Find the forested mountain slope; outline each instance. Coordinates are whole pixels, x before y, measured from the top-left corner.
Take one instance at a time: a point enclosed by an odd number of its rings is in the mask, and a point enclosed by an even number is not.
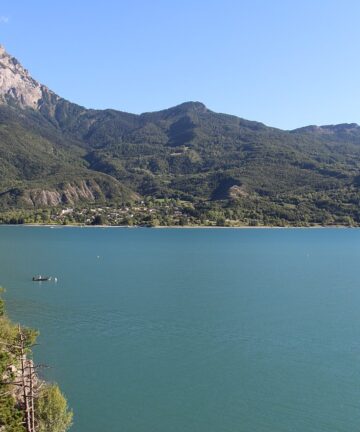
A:
[[[358,212],[360,177],[360,127],[355,124],[306,127],[291,131],[284,131],[226,114],[215,113],[198,102],[188,102],[166,110],[138,115],[111,110],[99,110],[87,109],[63,99],[33,79],[20,63],[0,48],[0,204],[1,208],[22,207],[33,208],[80,203],[121,203],[135,201],[145,197],[181,199],[190,203],[197,209],[214,207],[228,210],[226,218],[240,218],[245,210],[248,218],[264,223],[283,219],[291,221],[310,219],[322,223],[349,217],[358,224],[360,217]]]

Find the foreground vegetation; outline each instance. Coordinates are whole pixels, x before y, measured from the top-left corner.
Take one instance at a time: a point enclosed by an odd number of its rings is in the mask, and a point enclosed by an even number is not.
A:
[[[18,385],[19,379],[20,362],[19,357],[19,331],[18,326],[11,322],[5,313],[3,300],[0,298],[0,431],[7,432],[26,432],[26,427],[24,423],[25,415],[24,399]],[[72,424],[72,413],[68,408],[66,400],[59,389],[57,385],[46,383],[36,377],[35,400],[35,424],[37,432],[66,432]],[[31,347],[35,342],[37,335],[36,331],[26,328],[22,328],[22,333],[25,339],[26,358],[30,361],[31,357]]]

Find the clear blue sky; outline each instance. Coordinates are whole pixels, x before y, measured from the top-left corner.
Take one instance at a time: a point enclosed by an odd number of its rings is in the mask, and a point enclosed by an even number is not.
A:
[[[201,101],[214,111],[224,112],[263,122],[269,125],[288,129],[310,124],[325,124],[347,122],[360,122],[360,2],[356,0],[139,0],[45,0],[2,0],[0,4],[0,40],[11,54],[18,58],[34,77],[67,99],[92,108],[113,108],[136,113],[163,109],[190,100]]]

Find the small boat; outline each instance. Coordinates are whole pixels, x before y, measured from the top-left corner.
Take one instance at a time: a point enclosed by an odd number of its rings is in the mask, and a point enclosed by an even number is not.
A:
[[[51,277],[38,275],[32,278],[32,281],[39,281],[37,282],[46,281],[51,281]]]

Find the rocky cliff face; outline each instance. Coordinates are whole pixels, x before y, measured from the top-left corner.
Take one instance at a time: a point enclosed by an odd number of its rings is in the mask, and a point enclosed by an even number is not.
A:
[[[14,102],[23,108],[28,107],[38,109],[43,98],[51,93],[54,97],[58,97],[46,87],[42,85],[32,78],[27,70],[13,57],[7,53],[4,47],[0,44],[0,103],[5,103]]]
[[[63,204],[74,204],[81,201],[95,202],[98,197],[104,198],[101,189],[95,181],[89,182],[83,180],[76,182],[67,184],[57,190],[31,189],[24,192],[22,198],[22,202],[27,206],[34,207],[55,206]]]
[[[139,196],[121,185],[120,183],[108,176],[99,176],[98,179],[78,179],[62,183],[47,188],[26,186],[24,187],[17,187],[11,188],[4,192],[0,192],[0,207],[7,208],[15,207],[30,208],[49,207],[65,205],[75,205],[80,202],[85,203],[105,202],[109,199],[128,200],[126,201],[139,200]]]

